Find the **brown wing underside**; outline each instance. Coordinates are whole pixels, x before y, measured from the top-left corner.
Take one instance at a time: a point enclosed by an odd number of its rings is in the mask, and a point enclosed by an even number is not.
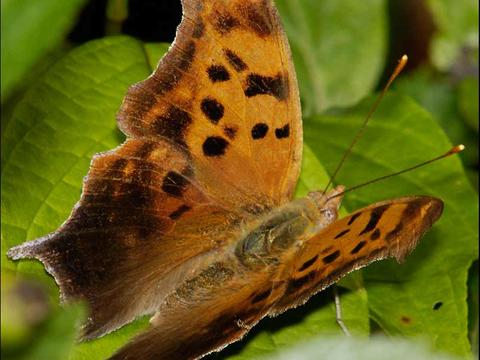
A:
[[[285,294],[273,307],[271,314],[275,315],[288,309],[305,303],[311,296],[334,283],[350,272],[365,266],[374,261],[392,257],[401,262],[415,247],[421,237],[441,215],[443,208],[442,200],[430,197],[417,196],[419,197],[407,197],[373,204],[337,221],[309,240],[305,242],[303,251],[295,259],[286,276],[285,289]]]

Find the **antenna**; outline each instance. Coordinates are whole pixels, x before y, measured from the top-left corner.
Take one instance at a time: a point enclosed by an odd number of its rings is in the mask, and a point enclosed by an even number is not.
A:
[[[436,161],[458,153],[465,149],[464,145],[460,144],[460,145],[455,146],[445,153],[432,159],[423,162],[413,166],[400,171],[379,177],[368,181],[362,184],[357,185],[347,189],[333,196],[328,198],[327,201],[337,197],[342,196],[346,193],[351,191],[371,184],[385,179],[391,177],[405,173],[428,164],[432,163]]]
[[[350,155],[353,148],[356,143],[362,135],[370,119],[393,82],[403,69],[407,63],[408,59],[407,55],[403,55],[394,70],[387,83],[377,98],[366,117],[363,123],[357,132],[350,145],[343,155],[331,177],[323,192],[325,193],[334,180],[338,172],[349,155]]]

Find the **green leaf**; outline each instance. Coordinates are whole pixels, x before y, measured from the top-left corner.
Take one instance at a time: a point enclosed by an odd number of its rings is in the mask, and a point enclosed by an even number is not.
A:
[[[77,344],[73,349],[68,358],[68,360],[102,360],[107,358],[110,356],[123,345],[127,343],[129,339],[138,334],[148,326],[148,318],[144,317],[131,323],[112,333],[97,339]]]
[[[429,69],[423,68],[398,79],[394,85],[396,91],[409,95],[421,104],[424,108],[430,112],[447,134],[454,144],[464,144],[467,148],[460,155],[465,165],[469,168],[476,169],[478,162],[478,132],[471,131],[470,127],[466,126],[465,117],[460,110],[459,103],[465,103],[466,111],[471,111],[474,104],[472,103],[473,98],[478,107],[477,100],[478,96],[474,98],[474,93],[465,93],[465,91],[472,91],[475,89],[464,89],[462,92],[462,85],[460,85],[460,90],[455,88],[449,78],[438,74]]]
[[[9,121],[11,120],[13,111],[18,103],[22,98],[27,90],[34,85],[37,80],[43,76],[46,71],[56,62],[69,52],[69,46],[59,46],[40,58],[35,64],[35,66],[23,77],[21,82],[16,86],[14,91],[9,95],[5,102],[2,98],[1,111],[1,125],[0,132],[3,132]]]
[[[39,283],[16,276],[11,273],[2,271],[2,343],[1,350],[2,358],[17,359],[41,359],[62,360],[66,358],[72,349],[80,319],[84,319],[84,308],[79,304],[71,305],[61,310],[57,305],[50,306],[45,290]]]
[[[78,306],[69,306],[62,309],[58,309],[56,313],[49,319],[36,335],[34,342],[29,344],[25,349],[28,353],[23,359],[37,359],[64,360],[69,354],[74,346],[74,342],[77,335],[77,328],[79,324],[79,319],[84,319],[84,315],[83,307]]]
[[[459,93],[458,96],[459,108],[466,121],[468,125],[478,133],[479,127],[479,105],[478,101],[479,95],[479,84],[478,77],[467,77],[460,82],[458,89]]]
[[[464,356],[470,353],[467,331],[466,281],[468,268],[477,255],[478,204],[476,195],[469,185],[458,158],[454,157],[349,193],[344,200],[345,207],[352,211],[373,202],[407,195],[422,194],[437,196],[445,202],[445,209],[442,217],[403,265],[388,261],[370,265],[364,272],[365,286],[367,290],[369,306],[373,318],[388,334],[397,335],[426,336],[436,349]],[[350,187],[434,157],[448,150],[452,145],[429,113],[408,98],[391,95],[386,97],[366,131],[335,181]],[[372,99],[351,110],[335,112],[311,118],[305,125],[305,141],[328,171],[332,172],[362,121],[372,103]]]
[[[455,1],[445,0],[429,0],[428,4],[432,13],[436,28],[436,32],[431,47],[431,58],[434,65],[441,70],[448,70],[463,55],[462,52],[465,48],[474,49],[478,52],[478,20],[479,13],[478,2],[469,0],[459,0]]]
[[[86,0],[71,0],[67,1],[49,0],[1,0],[1,38],[2,42],[1,53],[2,60],[1,65],[2,80],[1,85],[1,98],[3,104],[11,91],[42,55],[59,43],[72,24],[78,11]]]
[[[352,105],[368,94],[374,88],[383,69],[387,39],[387,19],[386,1],[382,0],[357,1],[353,0],[276,0],[291,46],[299,84],[304,115],[317,113],[330,107]]]
[[[436,352],[432,352],[425,344],[418,342],[411,342],[403,340],[393,340],[382,337],[375,337],[367,340],[362,339],[339,337],[320,338],[303,344],[274,357],[266,357],[261,359],[268,360],[287,360],[291,359],[302,360],[315,360],[319,359],[326,360],[402,360],[406,359],[413,360],[452,360],[459,359],[447,355]]]

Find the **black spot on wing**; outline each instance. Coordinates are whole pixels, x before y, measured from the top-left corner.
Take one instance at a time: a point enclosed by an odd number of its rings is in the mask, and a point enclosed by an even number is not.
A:
[[[351,229],[348,229],[344,230],[338,233],[334,238],[335,239],[337,239],[343,236],[349,232],[350,230]]]
[[[395,239],[400,233],[403,229],[403,225],[400,221],[395,227],[395,228],[386,234],[385,239],[388,243],[389,242]]]
[[[255,304],[264,300],[268,298],[272,291],[272,289],[269,289],[267,290],[255,295],[252,299],[251,302],[251,304]]]
[[[370,239],[373,241],[378,239],[379,238],[381,234],[379,228],[376,228],[372,234],[370,235]]]
[[[290,131],[289,124],[287,124],[281,128],[279,128],[275,129],[275,135],[277,139],[288,138],[290,133]]]
[[[157,134],[172,140],[180,144],[185,145],[185,138],[186,132],[192,121],[190,114],[183,110],[173,105],[171,105],[165,113],[152,122],[152,130]]]
[[[297,270],[300,272],[303,271],[307,269],[311,266],[317,261],[318,257],[318,255],[315,255],[315,256],[303,263],[301,267]]]
[[[417,199],[408,203],[402,214],[403,215],[402,217],[406,219],[412,219],[417,217],[420,213],[421,209],[425,204],[423,200],[421,199]]]
[[[252,127],[251,134],[252,138],[256,140],[259,139],[261,139],[265,137],[269,129],[267,124],[263,123],[257,123]]]
[[[185,177],[178,173],[174,171],[169,171],[163,179],[162,188],[163,191],[171,196],[176,197],[181,197],[183,194],[189,182]]]
[[[287,288],[285,292],[287,294],[295,293],[296,292],[305,285],[309,283],[315,279],[317,272],[316,270],[312,270],[307,274],[299,278],[290,280],[288,283]]]
[[[288,96],[288,79],[280,74],[274,77],[264,76],[252,73],[247,76],[244,92],[247,97],[251,97],[259,95],[270,95],[274,97],[279,100],[285,100]]]
[[[367,241],[361,241],[351,250],[350,254],[352,254],[352,255],[357,253],[358,252],[365,246],[366,242]]]
[[[340,255],[340,251],[338,250],[336,250],[336,251],[326,256],[321,260],[326,264],[330,263],[337,259]]]
[[[348,225],[349,225],[353,224],[356,219],[361,215],[361,213],[357,213],[353,215],[352,215],[349,221],[348,220]]]
[[[389,205],[384,205],[376,208],[371,211],[369,221],[365,227],[358,235],[362,235],[373,230],[377,225],[383,214],[389,207]]]
[[[120,187],[119,195],[117,199],[124,204],[129,207],[140,208],[146,208],[150,207],[154,200],[154,193],[139,184],[129,183],[122,183]]]
[[[123,172],[128,163],[128,160],[124,158],[118,158],[120,159],[116,159],[109,167],[109,171],[112,176],[116,173],[119,172]]]
[[[225,151],[229,144],[228,141],[221,137],[216,136],[212,136],[207,138],[203,144],[203,152],[206,156],[213,157],[220,156],[224,155]]]
[[[184,204],[174,211],[169,215],[170,219],[175,220],[176,220],[182,216],[183,214],[191,209],[191,207],[187,205]]]
[[[222,65],[212,65],[207,68],[207,73],[211,81],[215,83],[216,82],[222,82],[227,81],[230,79],[230,75],[226,68]]]
[[[239,10],[245,19],[248,27],[258,35],[262,37],[268,36],[273,32],[273,27],[267,16],[268,16],[268,11],[267,6],[265,2],[261,2],[253,4],[246,2],[240,6],[239,5]]]
[[[203,99],[200,106],[202,111],[213,124],[217,124],[224,114],[224,106],[216,100],[212,98],[208,97],[204,99]]]
[[[145,142],[140,146],[138,150],[135,151],[135,156],[143,159],[147,158],[156,147],[154,142]]]
[[[226,12],[222,12],[216,11],[213,16],[213,25],[216,30],[222,35],[226,35],[240,24],[238,20],[234,17]]]
[[[247,69],[248,67],[246,63],[237,55],[232,51],[228,49],[225,49],[224,52],[226,58],[229,63],[237,72],[241,72]]]

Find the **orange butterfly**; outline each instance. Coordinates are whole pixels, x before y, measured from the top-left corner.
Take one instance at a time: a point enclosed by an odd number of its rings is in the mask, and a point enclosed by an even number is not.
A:
[[[129,138],[117,149],[95,156],[83,188],[82,197],[67,221],[54,233],[11,249],[7,254],[13,259],[38,258],[60,286],[62,300],[83,299],[90,304],[90,315],[84,327],[83,338],[89,339],[104,335],[145,314],[153,314],[150,329],[136,338],[114,355],[113,359],[188,359],[200,357],[239,339],[264,316],[277,314],[299,305],[349,272],[379,259],[394,257],[400,261],[414,248],[418,240],[440,216],[443,206],[441,200],[430,197],[408,197],[376,203],[337,221],[337,212],[344,188],[340,186],[327,193],[313,192],[303,199],[292,200],[302,158],[302,126],[298,88],[288,43],[272,0],[183,0],[184,15],[174,43],[152,76],[129,89],[118,116],[119,127]]]

